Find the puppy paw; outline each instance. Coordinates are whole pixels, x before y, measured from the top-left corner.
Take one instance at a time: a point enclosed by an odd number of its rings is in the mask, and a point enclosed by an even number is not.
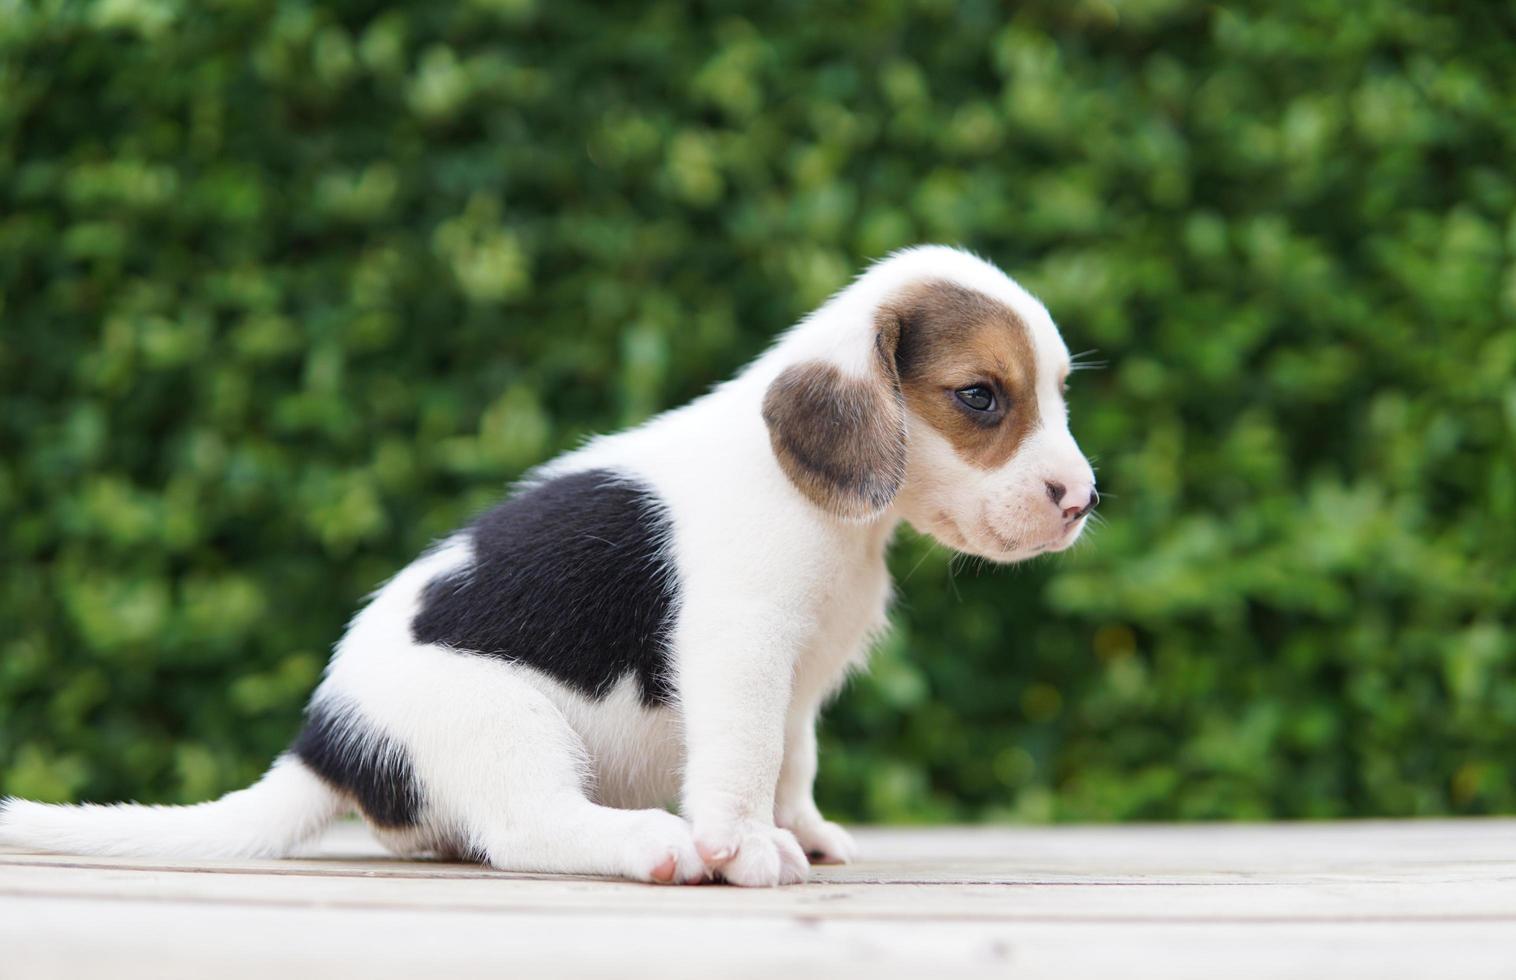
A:
[[[707,879],[706,867],[696,847],[690,824],[678,817],[663,810],[647,810],[637,814],[637,820],[626,844],[625,874],[632,879],[660,884],[699,884]]]
[[[743,821],[714,827],[699,827],[696,833],[697,849],[708,870],[731,884],[749,887],[767,887],[804,882],[809,870],[809,862],[794,835],[787,830],[754,821]]]
[[[839,825],[817,816],[788,826],[812,863],[821,864],[842,864],[849,863],[856,859],[858,851],[857,846],[849,832]]]

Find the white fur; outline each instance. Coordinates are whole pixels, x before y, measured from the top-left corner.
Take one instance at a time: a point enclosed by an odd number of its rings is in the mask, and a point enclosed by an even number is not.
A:
[[[217,858],[280,856],[323,828],[345,808],[341,798],[297,760],[283,755],[256,784],[211,802],[182,807],[127,804],[59,806],[9,799],[3,811],[3,838],[32,848],[67,853],[98,854],[155,854],[170,856]]]
[[[738,884],[768,885],[804,879],[807,850],[845,861],[855,852],[845,831],[823,819],[812,799],[817,714],[884,625],[891,590],[883,556],[901,519],[953,546],[1004,562],[1069,546],[1085,522],[1068,523],[1045,489],[1052,480],[1089,499],[1094,477],[1068,431],[1059,383],[1069,355],[1044,307],[996,268],[964,252],[929,246],[900,253],[876,265],[790,331],[739,376],[696,401],[627,432],[601,438],[540,468],[533,480],[591,469],[614,469],[653,488],[674,520],[668,550],[681,585],[671,641],[678,709],[646,709],[629,677],[604,700],[591,701],[531,668],[412,642],[409,626],[425,583],[470,561],[468,539],[456,536],[420,558],[380,589],[344,635],[315,698],[345,698],[408,751],[426,798],[422,823],[413,830],[380,834],[396,850],[482,855],[499,868],[692,881],[714,872]],[[761,409],[769,384],[789,365],[820,359],[857,378],[872,369],[876,309],[906,286],[928,278],[953,280],[1008,304],[1029,325],[1038,362],[1040,426],[1006,465],[986,472],[959,458],[943,435],[909,417],[907,478],[893,504],[869,521],[841,521],[814,505],[789,482],[773,454]],[[266,854],[283,852],[348,806],[293,758],[285,757],[254,787],[193,808],[61,807],[11,801],[0,814],[0,836],[28,846],[94,853]],[[684,820],[657,808],[678,801]]]

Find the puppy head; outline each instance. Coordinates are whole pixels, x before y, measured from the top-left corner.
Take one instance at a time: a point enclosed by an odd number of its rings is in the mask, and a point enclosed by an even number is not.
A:
[[[1098,498],[1092,471],[1068,430],[1064,390],[1071,365],[1068,351],[1044,307],[993,266],[953,249],[920,249],[882,262],[797,329],[796,358],[768,387],[763,410],[776,456],[791,481],[817,505],[847,520],[871,520],[892,511],[951,548],[1005,563],[1068,547],[1079,537]]]

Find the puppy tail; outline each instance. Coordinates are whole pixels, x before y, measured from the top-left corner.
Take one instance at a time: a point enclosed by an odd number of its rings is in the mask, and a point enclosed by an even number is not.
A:
[[[189,806],[160,806],[133,804],[53,805],[10,798],[0,800],[0,844],[74,854],[200,858],[279,857],[322,830],[349,806],[347,799],[327,785],[293,755],[284,755],[251,787],[230,793],[218,800]]]

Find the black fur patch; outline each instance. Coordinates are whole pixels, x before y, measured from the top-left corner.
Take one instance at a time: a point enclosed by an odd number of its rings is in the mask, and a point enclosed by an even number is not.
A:
[[[378,731],[352,705],[329,699],[314,703],[307,709],[305,725],[290,750],[324,781],[353,797],[366,816],[377,825],[399,828],[416,825],[423,800],[406,748]]]
[[[636,675],[644,705],[666,704],[672,700],[665,635],[672,619],[674,581],[663,553],[671,523],[646,489],[610,471],[596,470],[564,476],[530,488],[487,511],[468,531],[475,551],[475,564],[435,579],[424,590],[421,609],[412,622],[413,639],[527,664],[593,698],[604,697],[623,675]]]

